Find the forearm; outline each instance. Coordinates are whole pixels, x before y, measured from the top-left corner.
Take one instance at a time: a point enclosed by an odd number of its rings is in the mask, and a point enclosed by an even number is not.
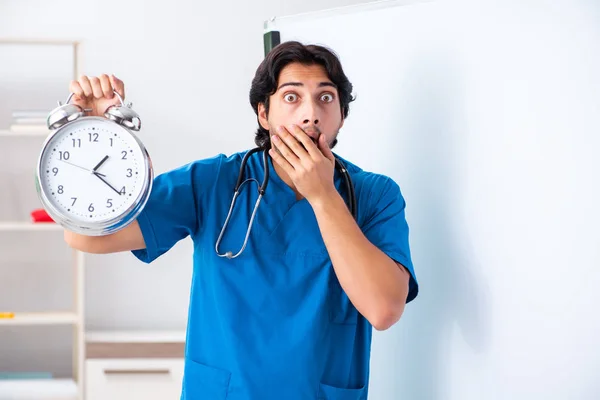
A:
[[[106,254],[141,249],[145,248],[145,243],[137,220],[133,222],[117,232],[103,236],[88,236],[75,233],[68,230],[64,230],[64,241],[72,248],[86,253],[97,254]]]
[[[335,192],[312,204],[322,236],[331,259],[337,277],[342,287],[350,300],[361,314],[367,318],[376,329],[381,330],[386,329],[395,323],[402,315],[408,293],[408,286],[409,276],[408,272],[369,241],[364,235],[348,210],[341,195]]]

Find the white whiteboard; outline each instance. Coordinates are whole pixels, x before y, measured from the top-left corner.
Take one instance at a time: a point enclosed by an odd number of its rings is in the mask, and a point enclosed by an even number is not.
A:
[[[266,31],[279,30],[282,39],[327,45],[337,52],[357,94],[335,151],[363,168],[389,175],[399,183],[407,202],[407,216],[411,229],[411,246],[421,292],[395,327],[374,336],[370,400],[505,400],[587,400],[600,398],[600,345],[600,289],[600,178],[600,3],[593,1],[556,0],[550,1],[441,1],[433,2],[381,2],[309,14],[270,19],[265,25]]]

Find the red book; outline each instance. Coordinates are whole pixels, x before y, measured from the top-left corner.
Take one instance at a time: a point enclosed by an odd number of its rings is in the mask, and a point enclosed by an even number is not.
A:
[[[36,209],[31,212],[31,216],[32,222],[36,223],[41,222],[55,222],[44,209]]]

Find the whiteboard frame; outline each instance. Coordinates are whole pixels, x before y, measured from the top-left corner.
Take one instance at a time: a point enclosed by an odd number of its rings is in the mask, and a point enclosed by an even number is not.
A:
[[[301,22],[307,19],[327,18],[328,17],[353,13],[365,12],[394,7],[436,2],[438,0],[380,0],[372,2],[338,7],[290,15],[280,16],[276,16],[264,21],[264,34],[274,31],[276,31],[280,28],[279,21],[283,25],[288,22]]]

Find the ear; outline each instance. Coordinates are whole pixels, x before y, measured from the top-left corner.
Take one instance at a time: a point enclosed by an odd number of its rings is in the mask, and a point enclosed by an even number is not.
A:
[[[264,103],[259,103],[258,106],[258,119],[260,124],[265,130],[269,130],[269,127],[267,115],[266,108]]]

